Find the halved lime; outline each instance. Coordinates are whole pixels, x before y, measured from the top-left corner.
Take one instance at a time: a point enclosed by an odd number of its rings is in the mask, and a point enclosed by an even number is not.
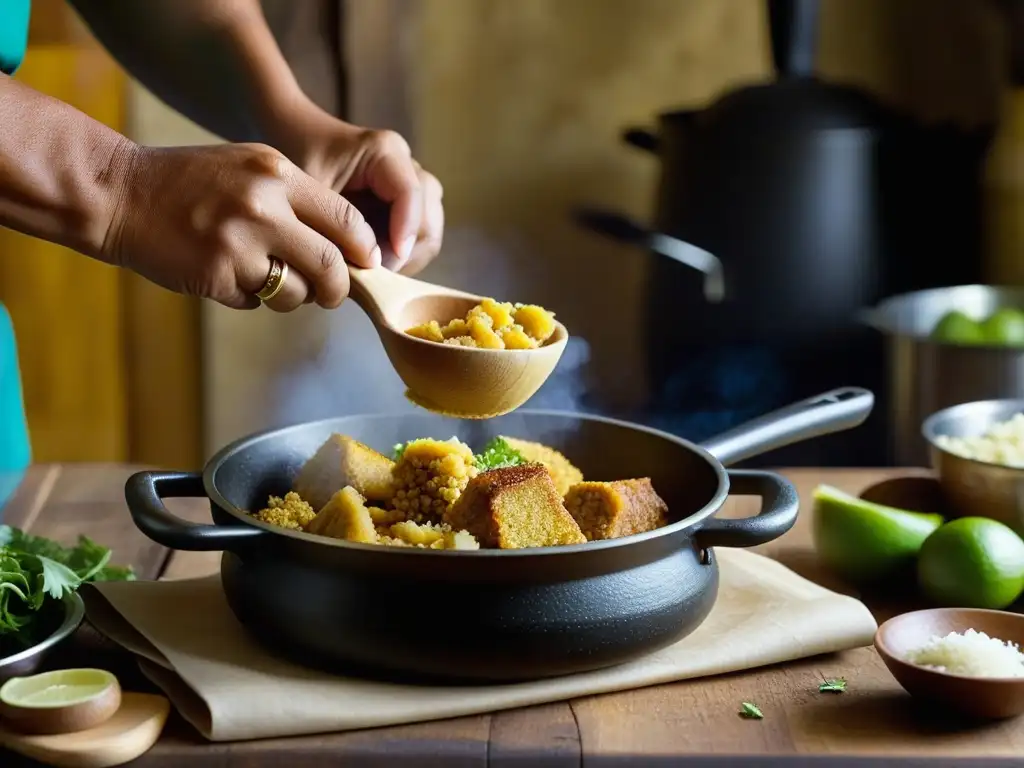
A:
[[[96,669],[83,668],[58,670],[27,677],[18,677],[8,680],[0,689],[0,702],[8,706],[24,708],[46,708],[61,707],[81,703],[100,696],[110,687],[118,684],[116,677],[108,671]]]
[[[817,554],[822,563],[838,575],[855,584],[875,583],[900,575],[903,570],[910,569],[923,542],[943,523],[940,515],[903,510],[869,502],[827,485],[820,485],[813,491],[812,534]],[[910,570],[910,582],[914,573]]]

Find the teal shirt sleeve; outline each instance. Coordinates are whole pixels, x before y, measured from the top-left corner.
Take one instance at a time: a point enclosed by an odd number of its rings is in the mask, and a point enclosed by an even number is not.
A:
[[[28,34],[31,0],[0,0],[0,71],[7,75],[13,75],[20,65],[25,54]]]

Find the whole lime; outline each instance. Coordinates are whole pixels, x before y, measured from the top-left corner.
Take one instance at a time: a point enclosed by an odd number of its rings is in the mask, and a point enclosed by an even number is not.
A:
[[[967,344],[982,344],[986,342],[986,337],[980,324],[964,313],[957,310],[953,310],[944,315],[933,329],[931,336],[933,340],[944,343]]]
[[[925,540],[918,555],[917,570],[919,588],[931,601],[942,606],[992,609],[1003,609],[1013,603],[1024,590],[1024,541],[1009,527],[997,521],[979,517],[967,517],[952,521],[940,527]]]
[[[989,343],[1010,346],[1019,346],[1024,345],[1024,312],[1013,308],[1004,308],[995,312],[981,324],[981,329],[985,338]]]
[[[824,565],[849,582],[867,585],[898,577],[906,571],[912,584],[914,561],[923,543],[943,522],[942,516],[898,509],[869,502],[827,485],[820,485],[814,490],[812,514],[812,534],[817,556]]]

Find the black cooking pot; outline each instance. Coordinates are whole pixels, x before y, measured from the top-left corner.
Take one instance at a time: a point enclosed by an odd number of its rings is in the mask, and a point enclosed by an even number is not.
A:
[[[793,526],[799,502],[792,484],[771,472],[724,470],[724,464],[798,440],[854,427],[865,420],[873,405],[872,393],[848,387],[790,406],[699,446],[659,431],[596,416],[551,412],[517,412],[487,421],[460,421],[430,414],[344,417],[267,432],[239,440],[216,454],[201,473],[141,472],[128,479],[125,496],[135,524],[150,538],[171,549],[224,551],[221,572],[226,597],[236,616],[255,638],[298,663],[351,674],[454,681],[505,681],[533,679],[604,668],[665,647],[690,633],[706,618],[716,598],[718,583],[714,546],[751,547],[776,539]],[[303,462],[334,432],[346,434],[385,452],[396,443],[420,436],[457,437],[476,447],[500,433],[538,440],[565,452],[590,479],[648,477],[669,506],[672,523],[662,529],[626,538],[570,546],[521,550],[440,551],[355,544],[264,525],[245,513],[263,507],[269,494],[284,495]],[[162,498],[209,496],[214,525],[197,525],[173,516],[163,505]],[[741,521],[714,518],[730,492],[763,498],[761,514]]]

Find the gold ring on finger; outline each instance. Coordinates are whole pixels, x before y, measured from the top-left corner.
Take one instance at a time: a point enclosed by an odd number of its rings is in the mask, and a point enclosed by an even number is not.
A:
[[[287,279],[289,270],[289,265],[281,259],[271,256],[270,259],[270,269],[266,281],[261,289],[256,295],[262,302],[266,303],[275,297],[283,288]]]

